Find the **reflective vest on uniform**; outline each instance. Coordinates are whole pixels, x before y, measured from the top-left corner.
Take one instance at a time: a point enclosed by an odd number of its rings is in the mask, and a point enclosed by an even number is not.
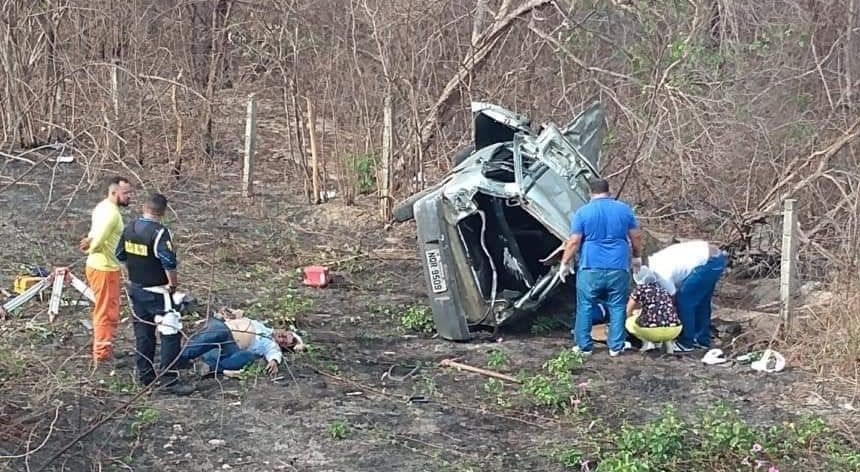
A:
[[[124,245],[128,275],[131,282],[146,287],[168,285],[167,276],[160,260],[157,255],[156,246],[156,240],[163,230],[167,231],[162,225],[156,222],[137,219],[131,224],[126,226],[123,233]]]

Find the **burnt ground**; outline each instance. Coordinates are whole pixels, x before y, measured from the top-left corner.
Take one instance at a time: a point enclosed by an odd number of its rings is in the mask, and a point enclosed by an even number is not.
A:
[[[446,357],[486,369],[491,350],[504,351],[508,361],[502,373],[537,372],[543,363],[568,347],[566,330],[484,333],[469,343],[454,343],[404,330],[400,321],[407,307],[426,301],[410,224],[382,227],[369,197],[348,208],[338,200],[312,207],[304,203],[298,183],[286,183],[276,171],[257,184],[258,195],[250,202],[239,197],[237,168],[228,166],[215,178],[188,179],[168,189],[175,213],[169,217],[180,256],[182,284],[205,305],[228,304],[276,324],[292,315],[313,349],[307,354],[290,354],[278,380],[250,374],[242,380],[187,378],[200,388],[192,397],[178,398],[156,392],[136,398],[130,355],[113,374],[89,371],[89,333],[79,321],[89,316],[85,308],[64,307],[54,324],[47,323],[46,304],[34,301],[0,328],[0,456],[27,455],[0,463],[9,470],[37,470],[74,439],[84,436],[49,466],[53,470],[301,470],[324,471],[379,470],[427,471],[456,470],[564,470],[553,454],[596,431],[655,417],[665,405],[674,405],[682,415],[690,415],[724,401],[753,424],[770,425],[804,414],[821,415],[837,428],[856,431],[856,416],[839,406],[846,400],[822,388],[813,375],[793,366],[778,375],[757,374],[745,367],[704,367],[697,357],[631,354],[612,359],[600,350],[574,374],[576,383],[588,381],[585,413],[565,415],[531,405],[513,384],[505,384],[501,393],[487,393],[487,378],[438,366]],[[100,198],[97,191],[81,186],[82,168],[76,164],[53,168],[41,165],[20,183],[0,192],[0,279],[7,288],[22,266],[71,264],[79,258],[75,244],[88,228],[88,209]],[[310,263],[332,266],[337,277],[331,286],[321,290],[302,287],[297,269]],[[126,311],[119,335],[119,352],[128,353],[134,340]],[[15,161],[4,168],[0,188],[30,167]],[[725,284],[722,302],[742,306],[746,302],[728,296]],[[92,432],[87,430],[114,409],[117,413]],[[410,371],[415,365],[420,368],[404,381],[390,379]],[[74,269],[82,277],[82,263]]]

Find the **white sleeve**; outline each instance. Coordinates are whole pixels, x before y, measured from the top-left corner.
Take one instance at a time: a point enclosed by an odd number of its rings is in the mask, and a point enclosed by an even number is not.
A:
[[[658,275],[658,282],[665,288],[669,295],[673,296],[677,293],[677,288],[675,284],[670,280]]]
[[[264,358],[268,361],[276,360],[279,365],[282,361],[282,354],[280,346],[273,340],[268,338],[264,340],[265,344],[265,351]]]

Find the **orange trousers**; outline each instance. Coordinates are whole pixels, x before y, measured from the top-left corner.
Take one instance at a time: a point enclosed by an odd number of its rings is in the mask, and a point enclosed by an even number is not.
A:
[[[88,283],[94,294],[95,300],[92,312],[92,321],[94,337],[93,342],[93,359],[97,362],[107,361],[112,358],[113,350],[113,342],[119,322],[120,304],[121,271],[102,271],[87,267],[86,276]]]

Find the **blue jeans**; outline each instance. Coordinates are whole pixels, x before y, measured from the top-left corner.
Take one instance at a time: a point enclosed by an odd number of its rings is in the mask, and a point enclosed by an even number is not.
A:
[[[677,309],[683,328],[677,341],[687,346],[698,345],[704,347],[710,347],[711,301],[716,285],[727,265],[727,257],[722,253],[712,257],[704,264],[694,269],[679,287],[676,296]]]
[[[599,304],[603,304],[609,314],[609,330],[607,342],[609,349],[616,351],[623,350],[626,335],[624,326],[626,305],[628,296],[630,279],[627,270],[582,269],[577,272],[576,286],[577,294],[577,314],[582,314],[586,316],[575,316],[574,323],[574,341],[581,351],[591,351],[593,347],[591,336],[592,324],[596,314],[600,312]]]
[[[180,355],[179,362],[185,363],[199,357],[214,371],[220,373],[226,370],[240,370],[255,360],[257,356],[252,352],[239,349],[228,326],[222,320],[211,319],[203,330],[190,337],[188,342]]]
[[[595,305],[592,314],[592,326],[596,325],[607,324],[609,320],[608,311],[604,305],[599,303],[600,304]],[[575,284],[570,288],[570,294],[575,301],[577,298],[577,290]],[[575,336],[575,329],[572,323],[570,332],[572,337]]]

